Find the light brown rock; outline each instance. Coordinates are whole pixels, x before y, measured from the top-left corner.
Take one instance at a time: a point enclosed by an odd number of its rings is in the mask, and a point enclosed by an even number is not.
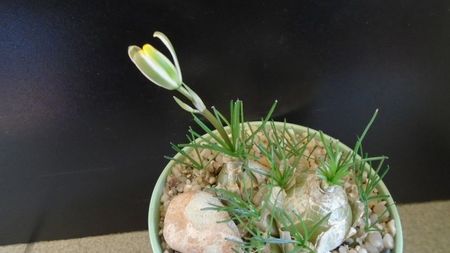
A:
[[[228,238],[234,240],[240,240],[239,233],[237,227],[232,221],[225,223],[219,223],[217,222],[229,219],[228,213],[224,212],[218,212],[214,210],[201,210],[211,206],[211,204],[217,205],[221,205],[220,201],[210,193],[198,191],[196,192],[187,192],[177,195],[170,203],[165,216],[163,234],[166,241],[171,248],[179,252],[186,253],[232,253],[237,244],[225,239]]]

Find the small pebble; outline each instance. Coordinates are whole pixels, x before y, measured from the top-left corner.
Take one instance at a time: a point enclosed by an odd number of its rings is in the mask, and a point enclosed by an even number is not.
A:
[[[232,162],[233,160],[233,159],[227,156],[222,156],[222,160],[224,164],[225,163]]]
[[[368,242],[364,244],[364,248],[366,249],[366,252],[371,253],[379,253],[379,249],[378,251],[377,247],[373,246],[371,243]]]
[[[347,238],[345,241],[346,244],[353,244],[354,240],[353,238]]]
[[[351,237],[357,233],[357,230],[355,228],[351,227],[349,230],[348,235],[347,233],[347,237]],[[350,240],[352,241],[351,244],[353,241],[353,239],[349,238],[348,240],[352,239]]]
[[[216,160],[215,158],[216,163],[220,165],[221,164],[223,163],[223,156],[219,154],[218,156],[217,154]]]
[[[184,188],[185,185],[183,184],[179,184],[179,186],[178,184],[176,188],[178,192],[183,192]]]
[[[360,248],[358,251],[358,253],[368,253],[368,252],[365,248],[361,247]]]
[[[348,248],[345,246],[340,246],[338,250],[339,253],[348,253]]]
[[[383,239],[383,243],[385,248],[389,249],[393,249],[394,247],[394,241],[392,236],[389,233],[385,235]]]
[[[206,149],[204,149],[200,152],[200,156],[205,157],[203,158],[207,158],[211,156],[212,155],[210,150]]]
[[[163,193],[162,198],[161,196],[161,201],[162,203],[166,202],[169,198],[170,197],[166,194],[168,193]]]
[[[368,234],[367,241],[371,246],[372,246],[376,248],[377,252],[383,249],[384,245],[383,244],[383,239],[380,233],[378,232],[371,232]],[[366,249],[370,252],[368,253],[372,253],[370,249],[366,247]]]
[[[353,249],[351,249],[347,252],[350,253],[358,253],[357,250]]]
[[[383,231],[383,225],[379,223],[375,225],[378,230]]]
[[[379,216],[381,216],[386,209],[385,202],[383,201],[378,203],[374,206],[373,211],[373,212]]]
[[[313,139],[307,144],[307,148],[309,149],[313,149],[317,144],[316,145],[316,141],[317,140]]]
[[[210,177],[208,181],[210,185],[211,184],[214,184],[216,182],[216,178],[214,177]]]
[[[377,222],[378,218],[378,215],[376,213],[372,213],[369,217],[370,221],[370,224],[375,224],[373,223]]]
[[[201,190],[201,186],[199,185],[195,185],[193,186],[192,187],[192,191],[200,191]]]
[[[395,236],[396,234],[396,229],[395,222],[393,219],[391,220],[387,223],[387,228],[389,232],[392,236]]]
[[[357,243],[361,245],[363,244],[363,238],[361,237],[357,237],[356,240]]]
[[[351,187],[353,185],[349,182],[347,180],[344,184],[344,188],[346,189]]]
[[[185,185],[183,191],[184,192],[188,192],[192,190],[192,185]]]
[[[175,166],[172,170],[172,174],[176,177],[182,176],[181,175],[181,174],[178,166]]]

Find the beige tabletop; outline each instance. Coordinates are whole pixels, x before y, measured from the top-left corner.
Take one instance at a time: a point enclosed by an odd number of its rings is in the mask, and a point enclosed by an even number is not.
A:
[[[427,252],[440,253],[450,253],[450,201],[437,201],[433,202],[415,204],[399,205],[399,210],[402,221],[404,236],[405,253],[423,253]],[[41,242],[29,244],[21,244],[9,245],[0,247],[0,253],[84,253],[109,252],[132,253],[138,253],[142,252],[151,253],[147,231],[138,231],[134,232],[97,236],[74,239]]]

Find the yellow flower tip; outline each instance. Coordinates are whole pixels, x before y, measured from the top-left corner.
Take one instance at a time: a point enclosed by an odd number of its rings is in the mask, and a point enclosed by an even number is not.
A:
[[[152,56],[150,57],[154,56],[157,51],[154,47],[149,44],[145,44],[142,49],[146,55],[147,54],[148,56]]]

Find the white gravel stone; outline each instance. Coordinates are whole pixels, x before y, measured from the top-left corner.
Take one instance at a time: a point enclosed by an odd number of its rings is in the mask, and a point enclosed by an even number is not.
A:
[[[381,251],[382,250],[384,246],[383,241],[383,239],[380,233],[378,232],[371,232],[368,234],[367,241],[368,243],[377,249],[377,251]],[[370,253],[369,249],[368,250]]]
[[[369,217],[370,221],[370,224],[374,224],[378,219],[378,215],[376,213],[372,213]]]
[[[340,246],[338,250],[339,253],[348,253],[348,248],[345,246]]]
[[[385,234],[384,238],[383,239],[383,243],[385,248],[389,249],[393,249],[394,247],[394,241],[393,237],[389,234]]]
[[[381,252],[376,248],[378,247],[373,246],[370,242],[366,242],[364,245],[364,247],[368,253],[377,253]]]
[[[368,253],[368,252],[365,248],[361,247],[358,251],[358,253]]]
[[[348,238],[344,241],[345,243],[350,245],[354,243],[354,239],[352,238]]]
[[[237,240],[241,240],[237,226],[231,221],[227,223],[219,223],[217,222],[229,219],[228,213],[224,212],[218,212],[214,210],[201,210],[211,206],[211,204],[217,205],[221,205],[220,201],[210,193],[200,191],[196,192],[192,191],[180,194],[173,198],[168,207],[164,221],[163,236],[170,248],[182,253],[205,253],[209,252],[222,253],[232,253],[235,243],[225,239],[226,238]]]

